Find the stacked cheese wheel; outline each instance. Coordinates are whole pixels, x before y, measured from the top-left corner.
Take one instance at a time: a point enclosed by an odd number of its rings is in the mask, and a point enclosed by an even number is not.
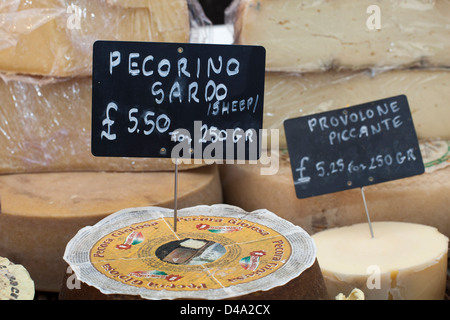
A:
[[[92,156],[90,148],[92,85],[92,47],[96,40],[156,41],[165,42],[190,42],[190,18],[201,24],[202,17],[191,17],[186,0],[118,1],[113,0],[101,1],[78,0],[74,1],[49,0],[45,1],[19,1],[1,6],[3,41],[0,47],[0,199],[1,203],[0,226],[0,255],[25,266],[35,282],[35,290],[57,292],[66,269],[62,257],[67,242],[80,228],[93,223],[124,207],[155,205],[170,207],[174,204],[174,164],[171,159],[97,158]],[[209,166],[180,164],[178,199],[179,207],[222,202],[217,167]]]
[[[80,282],[78,287],[63,284],[60,294],[61,299],[207,299],[326,299],[325,283],[316,260],[316,249],[311,237],[302,229],[266,210],[259,210],[249,213],[237,207],[226,205],[187,207],[178,211],[175,231],[173,211],[164,208],[150,207],[124,209],[104,219],[95,225],[83,228],[68,244],[64,257]]]
[[[417,134],[426,154],[427,172],[423,175],[367,187],[365,193],[371,219],[377,221],[397,221],[412,222],[436,227],[447,238],[450,233],[449,208],[449,192],[448,143],[450,139],[448,99],[450,79],[448,50],[450,46],[450,40],[448,36],[450,5],[448,1],[423,2],[411,0],[401,1],[355,1],[235,0],[227,11],[228,20],[234,24],[234,40],[235,44],[262,45],[267,51],[264,127],[268,129],[268,155],[256,165],[221,166],[225,202],[251,210],[263,207],[273,211],[313,233],[318,231],[367,221],[360,190],[351,190],[300,200],[296,198],[284,132],[283,123],[287,119],[346,107],[402,94],[407,96]],[[427,156],[437,150],[438,157],[432,159]],[[346,286],[344,294],[350,292]],[[411,297],[404,294],[395,296]]]

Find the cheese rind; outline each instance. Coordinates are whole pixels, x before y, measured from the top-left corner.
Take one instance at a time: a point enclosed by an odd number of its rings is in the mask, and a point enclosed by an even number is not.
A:
[[[313,234],[322,230],[367,221],[362,195],[360,189],[353,189],[302,199],[296,197],[289,155],[272,151],[271,156],[271,161],[279,165],[276,173],[269,175],[261,175],[262,169],[268,168],[262,161],[255,164],[244,164],[220,165],[221,178],[225,203],[239,206],[247,210],[255,210],[262,207],[277,213],[281,217],[305,229],[308,233]],[[436,153],[441,161],[437,161],[433,158],[425,157],[427,172],[421,175],[411,177],[368,186],[364,187],[364,192],[370,216],[372,221],[400,221],[424,224],[436,227],[443,234],[450,238],[450,199],[448,195],[450,191],[450,166],[445,166],[448,162],[448,156]],[[443,166],[435,170],[427,165],[434,162],[435,166]]]
[[[74,1],[47,0],[43,1],[21,1],[17,4],[2,5],[0,9],[0,15],[2,19],[0,31],[3,37],[0,43],[0,71],[5,72],[61,77],[90,75],[92,71],[92,45],[97,40],[116,40],[170,42],[188,42],[190,29],[188,8],[186,0],[177,0],[171,1],[155,0],[131,6],[124,4],[118,5],[103,1],[81,0]]]
[[[260,45],[266,47],[267,57],[266,66],[269,71],[310,72],[322,71],[334,68],[349,69],[402,67],[414,65],[429,66],[450,66],[450,58],[448,54],[450,47],[449,27],[450,1],[400,0],[361,1],[343,0],[336,1],[324,0],[307,1],[287,0],[236,0],[229,9],[230,20],[234,18],[235,44]],[[379,26],[375,24],[377,16],[381,20]]]
[[[275,73],[267,72],[265,80],[264,113],[263,126],[268,129],[278,129],[280,148],[286,148],[286,140],[282,122],[288,119],[347,107],[403,94],[407,96],[416,132],[419,139],[437,138],[450,139],[450,128],[449,124],[450,112],[447,103],[450,99],[450,69],[412,69],[410,70],[393,70],[373,74],[367,71],[349,72],[330,72],[301,74],[291,73]]]
[[[313,235],[318,249],[318,258],[327,286],[328,293],[331,298],[343,291],[347,291],[349,287],[356,287],[363,291],[367,300],[442,300],[445,296],[447,264],[448,238],[440,233],[433,227],[418,224],[395,222],[372,222],[372,228],[375,235],[372,239],[367,223],[326,230]]]
[[[91,154],[92,77],[57,79],[59,80],[25,77],[8,77],[8,80],[0,80],[0,173],[50,172],[75,171],[173,171],[175,167],[174,161],[169,158],[132,158],[96,157]],[[194,163],[189,164],[179,163],[180,170],[198,167],[202,165]]]
[[[14,257],[17,262],[27,268],[35,282],[37,290],[55,292],[59,290],[66,266],[62,258],[66,244],[77,231],[87,225],[92,225],[108,215],[121,209],[136,206],[157,205],[163,207],[172,208],[174,204],[174,190],[173,173],[165,172],[130,173],[94,172],[67,172],[63,173],[44,173],[0,175],[0,189],[2,213],[0,215],[0,255]],[[177,204],[179,208],[202,204],[222,203],[222,194],[217,166],[207,166],[202,168],[179,172]]]

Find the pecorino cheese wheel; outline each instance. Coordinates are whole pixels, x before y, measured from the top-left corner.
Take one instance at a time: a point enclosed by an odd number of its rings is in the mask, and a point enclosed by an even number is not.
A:
[[[0,255],[9,257],[27,268],[35,282],[37,290],[55,292],[59,290],[66,266],[62,258],[66,244],[76,233],[82,227],[93,224],[112,213],[127,207],[155,205],[172,208],[174,201],[174,173],[164,172],[123,173],[103,172],[66,172],[64,173],[47,173],[0,175],[1,212],[0,217]],[[220,203],[222,199],[221,188],[217,166],[213,165],[196,169],[179,172],[178,181],[177,206],[181,208],[195,205]]]
[[[291,167],[288,155],[271,151],[271,168],[263,163],[263,157],[258,164],[232,165],[221,165],[221,178],[225,203],[238,206],[249,211],[264,208],[276,212],[281,217],[303,228],[310,234],[326,229],[368,221],[360,189],[354,189],[302,199],[296,197]],[[401,221],[418,223],[433,226],[446,236],[450,236],[450,169],[449,165],[450,154],[448,141],[421,141],[421,151],[425,164],[426,170],[424,174],[365,187],[364,191],[370,216],[373,221]]]
[[[21,265],[15,264],[10,261],[6,258],[0,257],[0,300],[33,300],[35,293],[34,283],[29,274],[27,270]]]
[[[237,207],[219,204],[211,206],[197,206],[178,210],[175,232],[173,210],[156,207],[131,208],[122,210],[104,219],[95,225],[83,228],[67,245],[64,258],[83,284],[79,289],[71,288],[63,282],[59,299],[146,299],[150,300],[173,299],[322,299],[326,296],[323,280],[316,258],[316,249],[311,237],[302,229],[266,210],[260,210],[249,213]]]

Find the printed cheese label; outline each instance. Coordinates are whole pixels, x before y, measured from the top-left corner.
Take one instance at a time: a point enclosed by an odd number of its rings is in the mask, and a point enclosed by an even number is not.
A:
[[[79,280],[106,294],[138,295],[146,299],[224,299],[238,297],[262,290],[266,291],[284,284],[300,276],[302,272],[312,266],[316,259],[316,248],[314,242],[308,233],[301,228],[265,209],[248,212],[234,206],[220,204],[209,206],[198,206],[177,210],[177,232],[173,227],[173,209],[154,207],[132,208],[120,210],[95,224],[81,229],[74,238],[69,241],[63,258],[70,266]]]
[[[111,232],[96,242],[90,252],[90,259],[95,269],[109,278],[127,285],[155,290],[181,290],[192,291],[223,288],[265,277],[281,268],[291,255],[291,247],[288,240],[279,233],[261,224],[232,217],[191,216],[178,218],[179,229],[175,234],[171,226],[173,218],[163,218],[137,223]]]

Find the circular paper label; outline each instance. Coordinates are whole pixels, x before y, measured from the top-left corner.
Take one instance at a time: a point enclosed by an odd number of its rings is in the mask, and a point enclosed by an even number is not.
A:
[[[297,227],[267,211],[245,215],[239,210],[227,215],[233,207],[227,206],[228,210],[222,210],[221,214],[214,214],[214,210],[205,214],[204,206],[178,212],[177,232],[174,232],[172,210],[162,209],[166,216],[150,214],[154,209],[139,208],[127,211],[133,218],[129,219],[122,211],[122,221],[133,222],[123,224],[118,227],[117,223],[105,222],[80,232],[67,246],[65,258],[81,280],[100,289],[103,293],[128,294],[139,294],[145,298],[158,299],[167,299],[184,297],[217,299],[240,295],[259,290],[266,290],[287,282],[312,265],[315,259],[315,246],[303,229]],[[89,268],[81,261],[75,261],[74,257],[86,256]],[[299,249],[299,243],[303,248],[302,253],[294,252]],[[141,218],[136,221],[139,211]],[[95,240],[92,234],[98,234]]]

